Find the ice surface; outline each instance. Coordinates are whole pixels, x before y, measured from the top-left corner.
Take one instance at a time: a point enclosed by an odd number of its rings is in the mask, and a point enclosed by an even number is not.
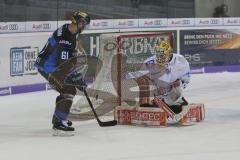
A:
[[[53,91],[48,91],[0,97],[0,160],[161,160],[240,160],[240,73],[217,73],[215,74],[197,74],[192,76],[192,80],[185,93],[185,97],[190,102],[201,102],[205,103],[206,111],[206,120],[193,126],[180,127],[172,126],[165,128],[148,128],[132,126],[119,126],[104,128],[99,127],[95,120],[74,123],[76,130],[76,135],[72,137],[53,137],[51,134],[51,118],[54,108],[54,104],[57,93]]]

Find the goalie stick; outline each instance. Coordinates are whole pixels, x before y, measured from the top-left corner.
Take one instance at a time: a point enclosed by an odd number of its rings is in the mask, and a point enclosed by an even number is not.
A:
[[[96,112],[90,99],[85,89],[83,89],[83,91],[88,102],[92,110],[97,121],[100,127],[101,126],[102,127],[113,126],[117,125],[117,121],[115,120],[103,122],[100,120]]]

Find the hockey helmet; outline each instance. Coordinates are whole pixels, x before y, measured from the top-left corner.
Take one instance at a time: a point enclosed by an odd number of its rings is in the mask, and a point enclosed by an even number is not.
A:
[[[173,53],[173,50],[169,41],[165,40],[162,40],[157,46],[156,44],[155,50],[157,58],[157,63],[161,66],[163,66],[170,61]]]
[[[90,15],[89,17],[88,13],[80,11],[75,11],[71,17],[71,19],[72,23],[77,24],[81,22],[83,22],[84,25],[88,25],[90,22]]]

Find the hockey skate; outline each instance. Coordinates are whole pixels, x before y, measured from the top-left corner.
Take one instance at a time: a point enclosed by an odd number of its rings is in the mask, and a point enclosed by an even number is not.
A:
[[[72,127],[70,126],[72,126],[72,122],[68,120],[64,121],[59,119],[59,118],[54,115],[52,120],[53,128],[53,136],[73,136],[74,134],[74,130],[76,130]]]

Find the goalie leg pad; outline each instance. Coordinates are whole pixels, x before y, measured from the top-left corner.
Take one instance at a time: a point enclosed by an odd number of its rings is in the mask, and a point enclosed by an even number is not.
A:
[[[167,115],[162,109],[158,108],[141,107],[137,107],[135,116],[132,119],[132,124],[148,126],[166,126],[167,119]]]
[[[127,107],[119,106],[115,108],[114,113],[114,119],[117,120],[118,124],[127,125],[131,125],[132,119],[132,118],[134,115],[135,113],[136,115],[136,107]]]
[[[168,115],[169,117],[171,116],[181,124],[186,125],[186,124],[190,124],[190,122],[199,122],[205,119],[205,113],[204,104],[198,103],[200,104],[191,104],[184,106],[182,114],[175,114],[170,108],[163,110],[163,108],[149,107],[127,107],[119,106],[115,108],[114,113],[114,119],[118,121],[118,124],[125,125],[135,125],[154,126],[166,126],[167,124],[167,119]]]
[[[114,117],[116,118],[114,119],[118,121],[118,124],[129,125],[135,125],[154,126],[166,126],[167,116],[166,112],[165,112],[160,108],[153,107],[155,108],[147,107],[126,107],[118,106],[117,108],[116,106]]]
[[[170,118],[174,120],[179,121],[182,123],[193,122],[198,122],[204,120],[205,116],[205,111],[204,104],[198,103],[200,104],[195,104],[183,105],[182,107],[182,111],[180,113],[176,114],[175,114],[168,105],[158,98],[157,99],[156,97],[152,100],[154,104],[155,104],[165,111]]]
[[[190,121],[191,122],[199,122],[204,120],[205,118],[205,109],[204,104],[200,103],[195,104],[193,103],[191,104],[189,104],[189,110],[186,115],[182,118],[181,122],[184,123],[186,123]]]

